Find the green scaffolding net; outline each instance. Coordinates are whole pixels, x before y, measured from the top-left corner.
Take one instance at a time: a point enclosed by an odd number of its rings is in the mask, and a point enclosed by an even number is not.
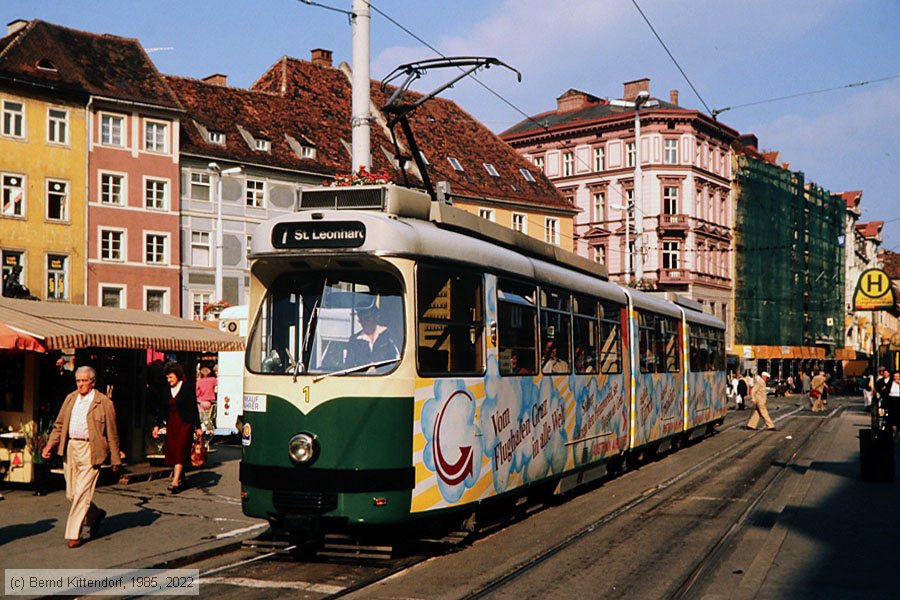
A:
[[[803,173],[791,171],[749,156],[737,155],[735,176],[737,205],[735,216],[735,343],[748,345],[823,346],[830,356],[834,348],[843,346],[844,270],[843,266],[844,204],[840,198],[814,184],[805,182]]]

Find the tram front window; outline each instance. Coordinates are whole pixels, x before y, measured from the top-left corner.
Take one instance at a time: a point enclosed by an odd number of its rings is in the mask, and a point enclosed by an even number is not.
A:
[[[256,321],[248,338],[247,366],[250,371],[264,374],[369,375],[389,372],[397,366],[403,344],[403,307],[401,282],[388,273],[351,271],[293,273],[281,276],[270,286]]]

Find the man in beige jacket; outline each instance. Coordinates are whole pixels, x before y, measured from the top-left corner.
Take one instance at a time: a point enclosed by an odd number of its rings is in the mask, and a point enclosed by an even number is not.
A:
[[[96,382],[96,373],[92,367],[82,366],[75,371],[76,390],[66,397],[47,443],[42,452],[44,458],[48,460],[54,447],[58,447],[57,453],[64,458],[64,469],[67,497],[72,503],[68,517],[65,536],[68,548],[76,548],[82,545],[81,530],[85,521],[89,524],[91,538],[95,535],[106,513],[92,502],[100,467],[109,457],[114,470],[118,470],[121,461],[114,405],[108,397],[94,389]]]
[[[824,411],[823,397],[825,390],[827,380],[823,371],[820,369],[811,382],[811,388],[810,395],[812,400],[811,411],[816,412]]]
[[[755,404],[754,410],[746,426],[747,429],[756,430],[760,418],[762,418],[766,426],[766,429],[771,431],[776,429],[767,411],[766,404],[767,399],[766,388],[766,383],[770,377],[769,373],[764,371],[759,375],[754,378],[751,394],[751,398]]]

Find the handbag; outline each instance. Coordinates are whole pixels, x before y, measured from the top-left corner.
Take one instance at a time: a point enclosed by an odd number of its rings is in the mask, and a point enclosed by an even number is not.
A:
[[[207,448],[202,434],[195,438],[192,444],[190,458],[192,466],[196,467],[200,467],[205,464],[207,457]]]
[[[814,389],[810,389],[809,396],[814,399],[819,398],[820,396],[820,392]]]

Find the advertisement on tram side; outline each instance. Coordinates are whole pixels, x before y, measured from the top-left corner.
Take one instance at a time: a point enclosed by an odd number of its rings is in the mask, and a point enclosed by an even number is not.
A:
[[[688,372],[687,427],[691,428],[699,423],[707,422],[724,416],[727,412],[727,408],[725,392],[726,381],[725,374],[720,371]]]
[[[416,482],[412,500],[412,511],[417,512],[482,500],[622,451],[627,443],[627,424],[622,375],[499,377],[496,357],[492,352],[488,361],[488,375],[483,379],[420,379],[416,388],[414,430],[414,458]]]

